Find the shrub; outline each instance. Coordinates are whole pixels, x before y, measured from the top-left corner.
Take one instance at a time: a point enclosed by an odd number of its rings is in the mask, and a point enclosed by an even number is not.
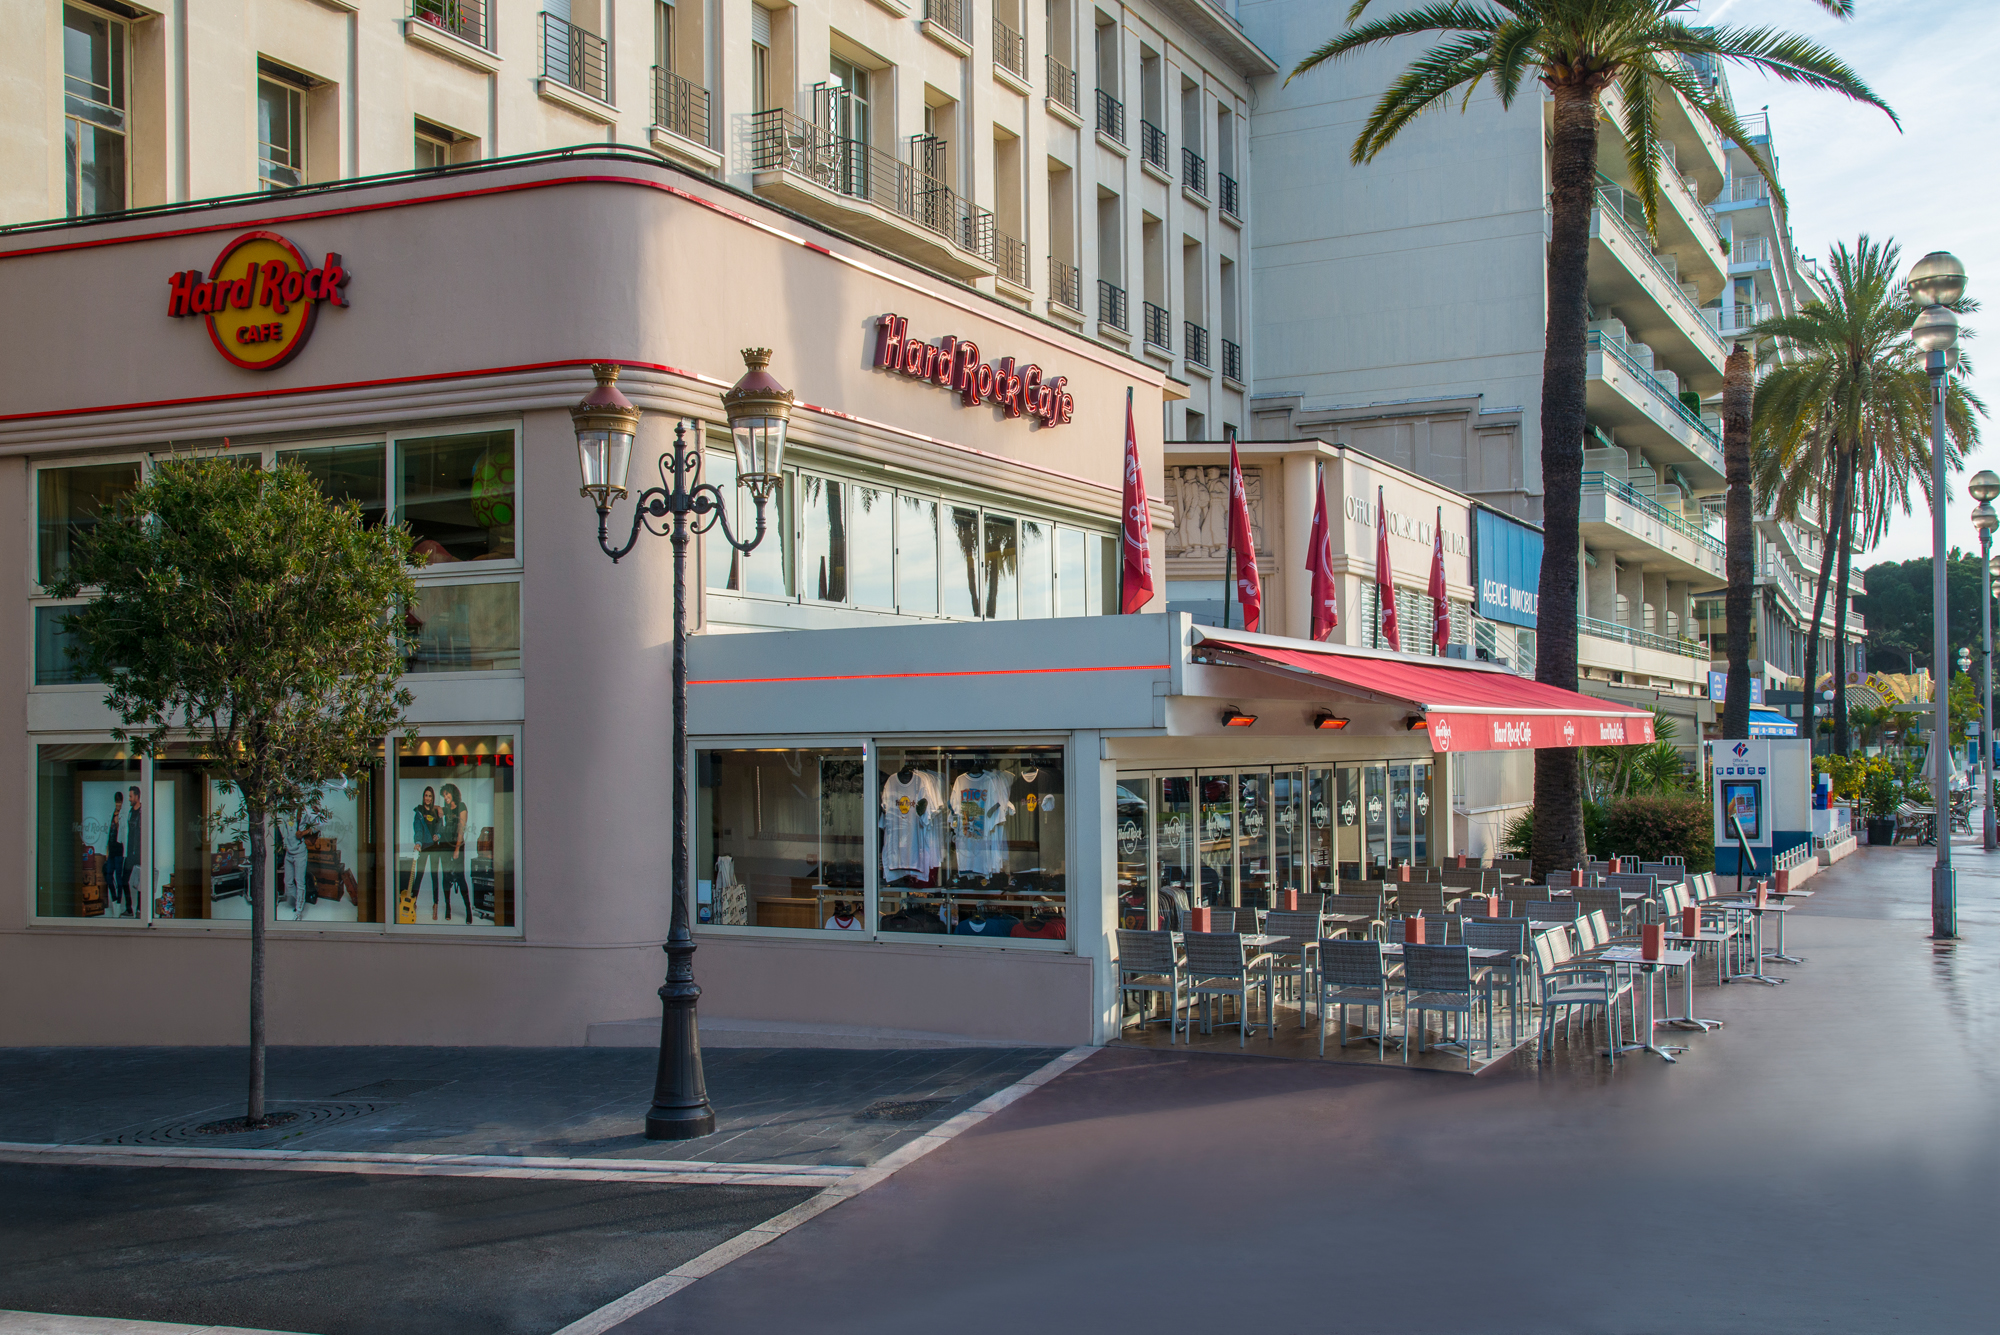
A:
[[[1521,815],[1508,823],[1503,834],[1503,847],[1508,857],[1525,859],[1531,857],[1534,826],[1534,811],[1531,807]],[[1606,828],[1605,821],[1606,805],[1585,801],[1583,807],[1586,850],[1596,851],[1605,847]]]
[[[1864,788],[1865,807],[1868,815],[1876,819],[1887,819],[1895,815],[1899,806],[1897,785],[1886,768],[1870,774]]]
[[[1709,802],[1700,796],[1667,795],[1626,797],[1611,802],[1603,816],[1603,843],[1598,845],[1624,856],[1633,856],[1654,863],[1669,855],[1685,857],[1690,874],[1713,869],[1712,815]]]

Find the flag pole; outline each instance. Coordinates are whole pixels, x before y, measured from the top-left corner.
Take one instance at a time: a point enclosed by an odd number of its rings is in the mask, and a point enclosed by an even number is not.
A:
[[[1225,581],[1223,605],[1223,620],[1222,629],[1230,629],[1230,608],[1233,592],[1233,558],[1234,548],[1232,543],[1226,546],[1225,563]]]

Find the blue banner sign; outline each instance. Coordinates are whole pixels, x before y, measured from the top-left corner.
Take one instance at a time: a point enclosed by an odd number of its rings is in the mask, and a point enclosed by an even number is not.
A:
[[[1474,539],[1472,557],[1472,572],[1477,595],[1475,610],[1479,616],[1492,621],[1530,628],[1536,627],[1540,571],[1543,552],[1543,533],[1537,528],[1484,508],[1474,507],[1472,514]]]
[[[1725,701],[1726,693],[1727,671],[1710,671],[1708,675],[1709,683],[1709,697],[1711,701],[1719,703]],[[1764,701],[1763,683],[1760,677],[1753,675],[1750,680],[1750,701],[1752,705],[1762,705]]]

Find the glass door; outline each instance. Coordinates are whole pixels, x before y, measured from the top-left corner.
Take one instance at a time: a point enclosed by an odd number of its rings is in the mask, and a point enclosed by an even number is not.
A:
[[[1200,797],[1199,827],[1200,883],[1196,905],[1233,908],[1237,902],[1234,876],[1236,826],[1237,822],[1235,776],[1229,773],[1201,775],[1199,779]]]
[[[1166,929],[1173,925],[1167,921],[1166,908],[1178,900],[1191,906],[1197,902],[1196,812],[1194,801],[1194,780],[1185,774],[1157,777],[1158,799],[1154,808],[1160,912],[1155,921],[1156,929]]]
[[[1335,771],[1336,793],[1334,844],[1335,869],[1339,877],[1345,880],[1361,880],[1366,878],[1367,870],[1364,856],[1362,814],[1363,805],[1362,772],[1358,767],[1345,767]]]
[[[1303,808],[1306,791],[1305,774],[1299,769],[1277,769],[1272,774],[1272,837],[1275,871],[1275,887],[1280,890],[1303,890],[1308,888],[1306,848],[1306,822]]]
[[[1251,771],[1237,774],[1239,824],[1238,851],[1238,906],[1267,909],[1273,906],[1274,872],[1272,852],[1271,777],[1269,771]]]
[[[1363,818],[1363,875],[1370,879],[1384,879],[1392,860],[1387,772],[1383,765],[1362,766]]]
[[[1336,809],[1336,770],[1314,769],[1309,772],[1306,796],[1305,823],[1308,840],[1308,860],[1307,887],[1315,892],[1328,893],[1337,891],[1337,860],[1334,854]]]
[[[1412,789],[1412,766],[1406,762],[1388,765],[1391,818],[1391,864],[1416,861],[1413,852],[1413,820],[1415,812],[1414,795]]]
[[[1117,858],[1118,903],[1117,920],[1120,928],[1141,929],[1158,918],[1153,892],[1154,878],[1151,852],[1153,824],[1151,801],[1156,781],[1146,776],[1120,776],[1117,787],[1117,812],[1115,829]]]
[[[1433,787],[1437,768],[1427,761],[1412,765],[1412,861],[1419,865],[1428,865],[1432,860],[1432,839],[1431,820],[1434,798]]]

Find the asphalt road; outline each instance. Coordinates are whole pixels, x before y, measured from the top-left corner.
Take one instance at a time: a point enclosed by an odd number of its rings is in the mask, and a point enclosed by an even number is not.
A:
[[[1655,1057],[1482,1079],[1111,1048],[890,1179],[623,1324],[623,1335],[811,1330],[817,1335],[1019,1335],[1023,1331],[1261,1330],[1501,1335],[1507,1332],[1987,1332],[1994,1328],[1993,1238],[2000,1219],[2000,929],[1993,859],[1961,847],[1964,942],[1940,947],[1926,939],[1927,850],[1885,850],[1853,857],[1813,882],[1822,893],[1790,919],[1787,947],[1809,957],[1780,989],[1735,985],[1700,992],[1700,1012],[1729,1021],[1670,1068]]]
[[[319,1335],[545,1335],[813,1194],[808,1189],[727,1187],[152,1168],[82,1168],[0,1164],[0,1309],[299,1331]]]

